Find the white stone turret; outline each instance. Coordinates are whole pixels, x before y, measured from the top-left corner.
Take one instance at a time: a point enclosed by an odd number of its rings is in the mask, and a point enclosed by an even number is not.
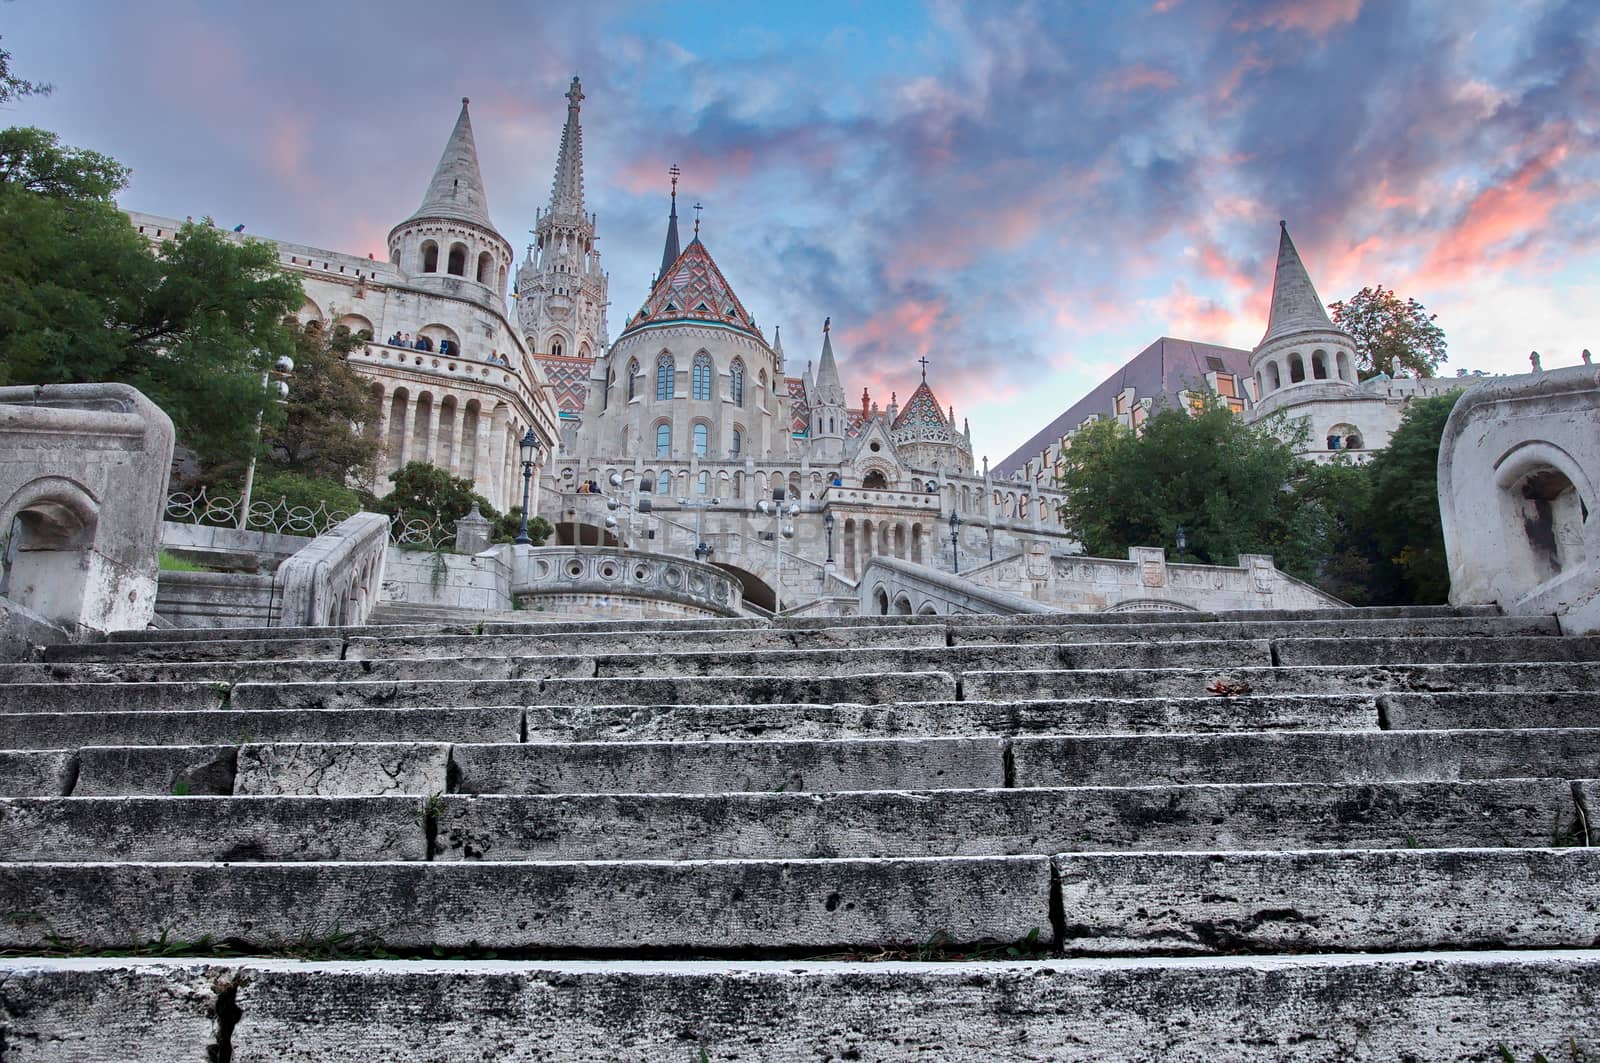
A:
[[[467,99],[463,98],[460,113],[418,211],[391,230],[387,241],[392,262],[406,273],[411,283],[442,294],[468,298],[503,311],[507,278],[513,261],[511,246],[495,228],[490,218],[472,132]]]
[[[831,318],[824,320],[823,341],[813,392],[808,392],[807,399],[810,404],[809,435],[812,460],[823,463],[837,462],[842,459],[849,422],[844,389],[841,382],[831,342]]]
[[[1357,385],[1354,338],[1331,323],[1284,223],[1280,222],[1280,239],[1268,325],[1261,342],[1252,351],[1250,364],[1256,380],[1258,400],[1264,402],[1285,389],[1313,384],[1352,389]]]
[[[585,212],[580,107],[584,97],[578,77],[573,78],[567,95],[568,109],[559,149],[549,208],[538,215],[534,242],[517,274],[517,317],[528,348],[537,355],[594,358],[603,352],[609,342],[606,315],[608,279],[600,264],[600,253],[596,246],[596,217]]]

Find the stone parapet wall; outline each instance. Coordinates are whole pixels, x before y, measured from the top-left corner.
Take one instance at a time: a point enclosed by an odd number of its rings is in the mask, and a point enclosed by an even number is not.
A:
[[[742,610],[743,588],[736,578],[714,566],[680,558],[609,547],[512,547],[512,591],[521,608],[588,603],[612,616],[738,616]]]
[[[878,557],[868,562],[858,587],[858,610],[863,615],[923,615],[1044,613],[1057,611],[1049,606],[994,588],[973,583],[958,576],[894,558]]]
[[[381,600],[385,602],[443,606],[491,611],[512,609],[512,570],[509,544],[473,556],[389,547],[384,565]]]
[[[156,613],[174,627],[189,628],[224,627],[263,627],[272,624],[273,606],[273,576],[269,574],[171,571],[163,571],[157,588]]]

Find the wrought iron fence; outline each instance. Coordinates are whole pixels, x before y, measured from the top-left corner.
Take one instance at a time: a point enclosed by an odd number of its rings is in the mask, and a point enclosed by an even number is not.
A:
[[[262,532],[315,537],[324,533],[353,514],[342,509],[330,509],[321,500],[313,507],[289,504],[287,499],[252,498],[245,529]],[[239,527],[239,497],[209,492],[202,486],[194,492],[176,492],[169,496],[165,518],[173,522],[232,528]],[[454,529],[425,519],[404,520],[397,515],[390,518],[390,541],[398,545],[415,546],[437,549],[454,545]]]

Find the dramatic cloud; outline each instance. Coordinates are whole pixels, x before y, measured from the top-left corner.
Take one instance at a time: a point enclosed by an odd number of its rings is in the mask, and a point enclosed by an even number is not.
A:
[[[702,238],[763,328],[782,325],[790,373],[815,360],[827,316],[852,402],[864,385],[881,404],[916,387],[923,356],[940,400],[971,416],[979,449],[997,460],[1159,334],[1249,346],[1262,332],[1279,219],[1286,219],[1326,301],[1379,282],[1423,300],[1451,336],[1452,366],[1516,371],[1535,345],[1556,365],[1597,344],[1592,281],[1600,260],[1600,8],[1590,0],[1156,0],[1122,6],[956,0],[813,3],[797,9],[595,3],[560,13],[503,0],[447,17],[425,0],[320,6],[301,0],[238,9],[178,0],[154,10],[102,7],[92,21],[62,5],[28,1],[8,9],[7,43],[22,74],[59,83],[56,96],[21,103],[10,116],[116,155],[135,168],[125,205],[180,215],[208,213],[267,235],[380,255],[387,229],[414,209],[462,98],[469,95],[494,219],[519,248],[546,200],[570,76],[583,75],[587,193],[611,277],[613,332],[644,293],[660,260],[669,164],[683,168],[678,209],[686,231],[702,203]]]

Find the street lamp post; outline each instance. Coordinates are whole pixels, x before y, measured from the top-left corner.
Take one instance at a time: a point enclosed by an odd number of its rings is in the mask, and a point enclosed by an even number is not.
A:
[[[258,453],[260,446],[264,412],[263,408],[258,410],[255,427],[255,441],[247,468],[240,504],[240,509],[237,526],[241,530],[246,530],[250,508]],[[262,374],[262,384],[264,391],[275,377],[284,377],[293,372],[294,362],[289,356],[279,356],[272,371]],[[286,402],[289,392],[287,381],[278,378],[275,402]]]
[[[536,455],[540,447],[539,441],[530,425],[518,445],[522,466],[524,485],[521,522],[519,531],[513,542],[518,545],[532,545],[528,530],[531,483]]]
[[[775,519],[772,537],[774,544],[774,574],[775,614],[781,613],[782,580],[782,558],[781,543],[783,538],[793,538],[795,531],[792,525],[786,526],[782,524],[784,516],[792,518],[799,514],[800,508],[798,501],[794,501],[786,508],[782,505],[785,495],[785,488],[773,488],[773,501],[763,499],[758,502],[758,509],[764,514],[772,514]]]
[[[705,542],[703,531],[703,516],[706,508],[720,506],[720,497],[712,497],[712,499],[695,501],[685,498],[678,499],[678,505],[685,507],[692,507],[697,511],[695,556],[697,560],[704,561],[713,553],[713,548]]]
[[[1178,525],[1176,529],[1175,538],[1175,544],[1178,560],[1187,548],[1187,542],[1185,530],[1182,525]]]
[[[606,506],[613,514],[620,509],[625,509],[629,512],[626,540],[620,534],[619,523],[614,515],[608,516],[605,521],[605,527],[614,534],[618,534],[619,541],[624,548],[630,548],[636,531],[635,520],[637,514],[651,512],[648,498],[641,503],[639,497],[638,486],[635,482],[629,502],[624,502],[615,494],[607,498]],[[609,482],[614,491],[620,491],[624,482],[621,474],[613,472],[610,477]]]
[[[823,521],[826,533],[827,551],[826,563],[830,564],[834,563],[832,536],[835,524],[835,519],[831,510],[825,513]]]
[[[953,506],[950,514],[949,521],[951,533],[953,572],[959,575],[959,549],[958,530],[960,522],[957,512]]]

